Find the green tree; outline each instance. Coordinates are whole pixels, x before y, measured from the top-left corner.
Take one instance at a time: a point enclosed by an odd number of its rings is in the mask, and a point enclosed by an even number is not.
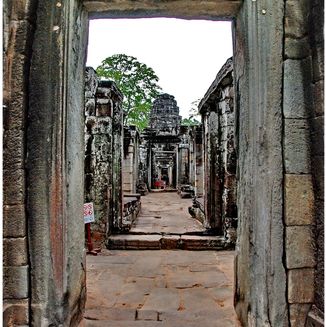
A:
[[[181,124],[181,125],[186,126],[193,126],[200,125],[200,122],[196,119],[192,117],[188,117],[190,118],[186,118],[182,119]]]
[[[182,119],[181,124],[182,125],[187,126],[191,126],[200,125],[200,121],[201,117],[199,113],[198,106],[201,100],[202,99],[198,99],[192,102],[191,103],[191,107],[189,111],[189,117],[187,118]]]
[[[135,125],[141,130],[147,127],[152,102],[158,95],[161,88],[158,84],[159,79],[152,68],[149,67],[145,64],[141,63],[134,57],[123,54],[116,54],[104,59],[101,64],[96,70],[98,76],[115,81],[118,87],[124,95],[123,107],[125,114],[124,124]]]

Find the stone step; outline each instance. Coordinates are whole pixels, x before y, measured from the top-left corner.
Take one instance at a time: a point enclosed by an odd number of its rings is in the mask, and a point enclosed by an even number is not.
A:
[[[175,249],[186,250],[220,250],[233,249],[232,245],[227,243],[224,237],[220,236],[209,236],[187,235],[162,235],[158,234],[144,235],[140,235],[120,234],[118,235],[113,235],[109,237],[107,244],[108,249],[115,250],[158,250],[162,249],[171,250]]]

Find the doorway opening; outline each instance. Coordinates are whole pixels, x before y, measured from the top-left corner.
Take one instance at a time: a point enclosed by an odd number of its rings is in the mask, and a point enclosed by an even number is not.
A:
[[[90,21],[89,49],[87,66],[100,67],[97,71],[101,73],[104,60],[115,55],[141,58],[143,63],[147,60],[157,74],[164,73],[163,85],[158,95],[153,99],[148,115],[148,124],[142,128],[137,128],[134,116],[131,125],[124,123],[129,120],[124,118],[122,142],[111,146],[111,156],[121,158],[121,180],[113,177],[112,182],[122,184],[121,194],[123,198],[120,223],[107,221],[107,225],[114,226],[103,233],[108,250],[102,250],[100,264],[96,257],[88,257],[88,300],[86,306],[86,320],[142,320],[188,323],[193,319],[203,322],[204,315],[212,315],[205,323],[211,325],[222,311],[227,315],[220,320],[226,325],[234,325],[235,317],[232,306],[233,264],[233,252],[221,252],[218,256],[213,250],[225,250],[223,230],[214,220],[211,208],[217,205],[211,199],[211,191],[215,197],[214,201],[222,201],[223,192],[210,186],[208,168],[214,158],[206,153],[210,148],[212,154],[217,155],[216,148],[221,145],[224,126],[216,124],[216,120],[229,117],[222,109],[216,109],[220,102],[211,103],[211,97],[219,98],[219,94],[232,84],[232,71],[228,71],[222,79],[216,76],[220,69],[232,54],[231,23],[222,22],[222,29],[217,22],[199,21],[185,21],[174,19],[143,19],[142,33],[137,31],[137,20],[110,21],[107,30],[115,33],[105,44],[101,36],[96,35],[94,26],[101,21]],[[87,108],[87,121],[92,120],[86,139],[89,148],[96,148],[92,144],[98,142],[98,127]],[[94,91],[95,114],[104,101],[106,81],[99,76],[97,81],[99,91]],[[95,43],[95,38],[107,46],[108,50],[100,51]],[[197,305],[198,298],[205,298],[207,308],[203,309]],[[122,38],[118,33],[129,25],[130,29]],[[114,141],[114,123],[107,131]],[[220,130],[213,139],[209,137],[214,128]],[[210,86],[218,82],[220,89],[212,91]],[[113,111],[107,110],[109,117],[119,106],[112,106]],[[228,96],[220,98],[224,102],[232,99]],[[218,43],[223,43],[224,55],[219,47]],[[170,250],[189,250],[183,253]],[[182,280],[185,273],[189,281]],[[113,189],[109,178],[108,187]],[[173,36],[181,29],[183,33]],[[233,107],[228,105],[229,111],[233,111]],[[145,26],[150,20],[153,25]],[[104,166],[101,160],[99,170]],[[150,39],[145,31],[150,31]],[[94,187],[98,188],[98,183],[94,182]],[[220,210],[215,216],[222,215]],[[112,192],[103,192],[111,196]],[[132,317],[126,318],[132,311]],[[102,25],[99,30],[106,30]],[[212,43],[213,35],[216,40]]]
[[[158,77],[158,88],[157,96],[151,98],[151,103],[146,112],[146,125],[138,125],[137,111],[126,106],[133,100],[128,93],[122,103],[122,109],[126,111],[124,116],[122,166],[122,189],[123,207],[121,213],[128,217],[120,217],[123,222],[116,224],[118,228],[106,228],[105,232],[109,234],[121,233],[130,230],[137,222],[135,215],[130,213],[133,206],[138,215],[139,208],[134,203],[139,194],[155,193],[164,191],[177,192],[176,198],[183,202],[183,210],[189,219],[191,231],[195,233],[223,234],[222,224],[213,221],[220,220],[220,212],[214,217],[210,217],[210,207],[215,205],[211,199],[211,187],[204,181],[208,171],[208,163],[205,171],[205,161],[212,159],[204,153],[208,143],[219,143],[219,139],[206,140],[203,133],[210,133],[209,129],[204,130],[202,121],[207,114],[206,103],[202,104],[202,112],[199,112],[199,103],[216,77],[218,71],[232,54],[231,22],[222,22],[160,18],[142,19],[90,20],[87,66],[91,66],[99,72],[99,79],[112,78],[113,71],[109,76],[107,61],[118,70],[113,58],[119,56],[120,63],[124,60],[128,60],[130,75],[135,67],[136,59],[151,68]],[[121,78],[117,83],[123,89],[129,81]],[[222,190],[215,190],[220,193],[215,196],[222,202]],[[193,209],[191,201],[182,198],[195,198]],[[142,112],[138,112],[139,122],[143,119]],[[112,157],[119,151],[116,147],[112,151]],[[193,222],[198,226],[197,230],[193,228]],[[116,226],[114,222],[106,225]],[[132,110],[137,114],[132,116]],[[192,217],[188,212],[189,207]],[[157,228],[153,228],[157,234]],[[165,232],[163,227],[161,233]]]

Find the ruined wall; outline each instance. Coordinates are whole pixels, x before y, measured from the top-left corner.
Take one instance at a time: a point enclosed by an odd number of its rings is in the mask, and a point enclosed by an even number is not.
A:
[[[87,74],[85,96],[85,163],[85,202],[94,202],[95,222],[91,224],[94,239],[99,242],[104,242],[107,235],[122,228],[122,129],[122,95],[113,82],[105,81],[98,81],[95,72],[92,68],[87,68]]]
[[[234,142],[234,109],[233,100],[234,96],[233,87],[233,68],[231,57],[223,66],[199,105],[199,109],[202,116],[203,126],[203,132],[205,139],[204,153],[205,177],[205,213],[208,226],[217,228],[219,233],[223,233],[230,242],[235,242],[236,234],[235,235],[237,214],[236,205],[236,160]]]

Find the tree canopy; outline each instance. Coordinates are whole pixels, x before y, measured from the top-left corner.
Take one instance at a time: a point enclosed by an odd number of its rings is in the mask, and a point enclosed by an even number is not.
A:
[[[141,130],[147,126],[152,102],[157,96],[161,88],[158,84],[159,79],[152,68],[148,67],[146,64],[138,62],[137,58],[123,54],[115,54],[103,60],[100,66],[97,67],[96,71],[99,76],[111,80],[113,80],[124,95],[123,107],[125,114],[124,124],[135,125]]]

